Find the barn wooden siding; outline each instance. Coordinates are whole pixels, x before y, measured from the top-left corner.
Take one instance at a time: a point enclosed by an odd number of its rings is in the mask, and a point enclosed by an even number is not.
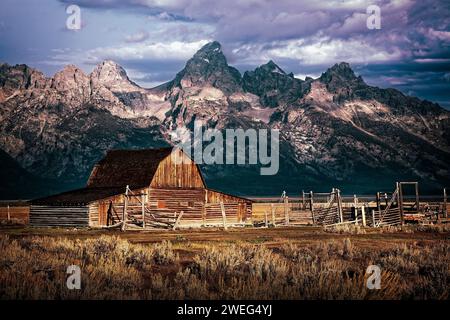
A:
[[[246,223],[250,223],[252,216],[252,201],[247,199],[235,196],[230,195],[220,192],[212,190],[206,189],[206,203],[214,203],[219,204],[222,202],[226,205],[231,204],[235,204],[237,209],[231,209],[230,205],[230,212],[236,212],[236,217],[232,217],[237,223],[241,222]]]
[[[7,221],[8,219],[16,223],[23,224],[27,224],[29,223],[30,211],[30,206],[28,205],[23,204],[19,205],[13,204],[1,204],[0,209],[0,221]]]
[[[35,205],[31,205],[30,212],[30,225],[34,227],[89,227],[89,207],[81,205],[79,206],[53,206]]]
[[[150,186],[153,188],[185,188],[189,189],[196,188],[204,188],[205,186],[199,169],[197,165],[179,149],[174,151],[160,162],[151,182]]]

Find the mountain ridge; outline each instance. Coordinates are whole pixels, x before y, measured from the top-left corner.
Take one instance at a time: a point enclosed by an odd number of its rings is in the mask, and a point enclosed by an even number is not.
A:
[[[202,120],[207,127],[222,130],[229,128],[271,128],[280,130],[281,162],[279,175],[271,177],[258,177],[256,169],[248,166],[209,166],[204,168],[206,179],[218,188],[243,194],[274,194],[284,188],[298,192],[299,188],[320,190],[339,185],[347,186],[351,191],[385,188],[397,178],[417,179],[423,182],[424,188],[436,190],[450,182],[450,139],[448,134],[450,126],[450,113],[436,104],[405,95],[394,89],[382,89],[367,85],[361,77],[355,74],[348,63],[342,62],[331,66],[318,78],[296,79],[292,73],[288,74],[272,60],[243,74],[229,65],[219,42],[212,42],[201,48],[172,80],[153,88],[144,89],[129,79],[125,69],[113,61],[107,60],[99,64],[88,75],[76,66],[67,66],[52,77],[45,77],[43,73],[25,65],[0,64],[0,148],[4,150],[26,170],[35,175],[61,182],[61,191],[68,185],[81,185],[95,162],[110,148],[138,148],[168,145],[172,131],[181,128],[192,130],[194,120]],[[236,185],[231,176],[242,176],[247,183]],[[380,171],[388,176],[381,179]]]

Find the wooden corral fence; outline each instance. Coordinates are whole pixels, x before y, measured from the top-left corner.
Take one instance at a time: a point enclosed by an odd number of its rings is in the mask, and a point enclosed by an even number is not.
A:
[[[25,201],[0,201],[0,222],[7,222],[19,224],[28,224],[30,215],[30,208],[29,204]]]
[[[401,191],[399,183],[397,183],[395,191],[388,198],[387,193],[384,193],[383,199],[386,203],[383,209],[381,203],[382,196],[377,192],[377,210],[372,210],[372,226],[376,227],[385,226],[391,226],[396,225],[403,224],[403,218],[401,206]]]
[[[422,224],[448,222],[448,216],[449,208],[446,188],[443,189],[443,202],[436,198],[432,201],[426,201],[420,202],[418,182],[397,182],[395,190],[391,193],[384,192],[377,192],[376,197],[376,209],[372,210],[372,221],[374,226],[404,225],[405,222],[422,223]],[[414,189],[414,195],[409,197],[404,196],[404,186],[412,186]]]
[[[304,206],[302,201],[294,201],[296,202],[289,201],[289,197],[283,195],[278,202],[254,202],[252,205],[252,224],[256,226],[262,226],[266,227],[271,226],[284,226],[288,225],[292,226],[299,225],[312,225],[313,221],[312,218],[311,211]]]

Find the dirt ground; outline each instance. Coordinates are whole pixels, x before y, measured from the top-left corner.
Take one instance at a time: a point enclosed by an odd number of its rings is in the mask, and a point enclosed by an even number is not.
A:
[[[419,241],[435,241],[450,240],[450,231],[439,232],[423,231],[408,228],[404,231],[389,231],[367,228],[360,234],[344,232],[327,232],[321,227],[288,227],[266,228],[234,228],[225,230],[218,228],[177,230],[131,231],[89,229],[45,228],[11,227],[3,226],[0,230],[0,234],[6,234],[13,238],[18,237],[39,236],[62,237],[70,239],[83,239],[99,237],[103,235],[117,236],[132,243],[154,243],[166,240],[174,242],[222,242],[233,243],[238,242],[259,243],[271,246],[281,245],[287,241],[307,244],[311,242],[349,238],[361,245],[370,247],[374,245],[379,246],[384,243],[405,243]]]

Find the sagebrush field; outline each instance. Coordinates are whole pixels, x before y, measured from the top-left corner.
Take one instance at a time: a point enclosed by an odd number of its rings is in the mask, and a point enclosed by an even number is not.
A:
[[[44,230],[5,228],[0,235],[0,299],[7,299],[448,299],[450,295],[450,253],[448,244],[449,232],[447,227],[417,227],[402,230],[396,229],[367,230],[356,228],[332,229],[307,228],[239,229],[226,232],[221,230],[131,233],[42,229]],[[382,271],[381,290],[366,289],[366,268],[373,264],[380,266]],[[69,265],[78,265],[81,269],[81,290],[68,290],[66,286],[66,270]]]

